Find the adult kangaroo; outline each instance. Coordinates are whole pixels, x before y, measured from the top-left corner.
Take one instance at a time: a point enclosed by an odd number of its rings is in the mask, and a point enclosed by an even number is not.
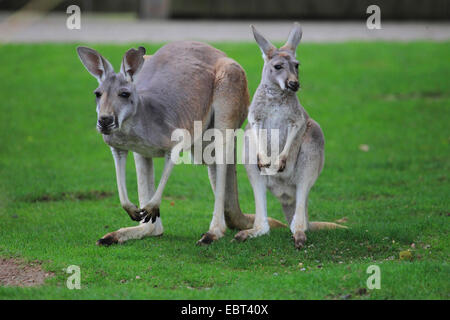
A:
[[[222,52],[204,43],[183,41],[166,44],[152,56],[146,56],[144,47],[128,50],[124,55],[119,73],[115,73],[111,64],[95,50],[84,47],[77,47],[78,55],[86,68],[100,83],[95,91],[98,117],[97,128],[104,140],[111,148],[115,163],[118,191],[121,204],[132,220],[140,222],[138,226],[123,228],[107,234],[97,241],[97,245],[108,245],[145,237],[162,235],[163,229],[159,209],[164,189],[175,163],[176,155],[171,153],[177,142],[170,138],[174,129],[186,129],[193,137],[194,129],[194,121],[201,121],[203,131],[209,128],[219,129],[226,137],[225,130],[239,128],[247,116],[249,103],[249,97],[245,73],[241,66]],[[208,166],[209,176],[215,197],[213,216],[209,229],[196,244],[209,244],[223,236],[226,228],[247,229],[251,227],[254,219],[254,215],[244,215],[239,207],[235,164],[222,164],[218,162]],[[127,194],[125,169],[128,151],[133,151],[136,166],[139,201],[139,208],[130,201]],[[154,171],[152,157],[164,157],[165,161],[162,175],[156,191],[154,185]],[[214,147],[234,153],[232,142],[225,139],[220,146],[217,141]],[[283,225],[275,220],[270,220],[272,226]]]

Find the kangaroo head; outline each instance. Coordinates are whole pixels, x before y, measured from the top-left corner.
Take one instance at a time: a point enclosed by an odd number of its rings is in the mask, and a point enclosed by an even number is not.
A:
[[[136,108],[138,101],[138,97],[133,79],[142,66],[144,61],[145,48],[141,47],[137,49],[129,49],[125,54],[123,58],[119,73],[115,73],[113,68],[109,61],[96,51],[90,48],[84,47],[78,47],[77,51],[81,61],[88,71],[92,75],[98,80],[99,86],[94,91],[97,107],[97,128],[100,133],[107,135],[120,128],[125,121],[136,112]]]
[[[298,23],[295,23],[290,33],[287,41],[285,45],[278,49],[261,35],[255,28],[254,26],[251,26],[254,37],[262,52],[264,60],[263,77],[262,81],[268,84],[272,84],[278,86],[283,90],[290,90],[296,92],[300,86],[298,76],[298,71],[299,63],[296,57],[296,49],[302,37],[302,29]]]

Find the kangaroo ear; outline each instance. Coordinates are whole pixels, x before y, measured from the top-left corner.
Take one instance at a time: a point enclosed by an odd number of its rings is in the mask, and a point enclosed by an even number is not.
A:
[[[78,55],[81,61],[85,67],[98,81],[100,83],[105,80],[106,76],[110,73],[114,72],[112,65],[103,57],[96,50],[86,47],[78,47],[77,50]]]
[[[275,46],[273,45],[260,34],[253,25],[251,25],[252,31],[255,39],[263,54],[264,59],[268,59],[272,58],[273,54],[277,50]]]
[[[297,46],[298,46],[302,37],[302,29],[299,23],[295,22],[293,27],[290,32],[288,39],[285,45],[279,49],[281,49],[290,50],[291,51],[295,54]]]
[[[133,81],[133,78],[138,72],[141,68],[143,64],[144,60],[143,56],[144,56],[147,50],[143,47],[139,47],[137,50],[133,48],[129,49],[125,54],[122,61],[121,68],[121,73],[125,76],[128,81]]]

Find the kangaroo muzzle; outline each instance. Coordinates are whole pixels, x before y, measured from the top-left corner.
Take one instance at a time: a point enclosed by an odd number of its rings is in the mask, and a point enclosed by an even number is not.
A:
[[[111,131],[117,127],[116,122],[116,120],[114,116],[100,116],[97,123],[97,127],[100,133],[105,134],[107,135],[111,133]]]
[[[295,92],[299,90],[300,85],[298,81],[288,81],[287,83],[287,87],[291,90]]]

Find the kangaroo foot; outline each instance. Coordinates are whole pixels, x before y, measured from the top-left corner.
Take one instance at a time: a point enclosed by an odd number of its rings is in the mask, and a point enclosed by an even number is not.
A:
[[[107,234],[97,241],[96,244],[99,246],[109,246],[113,244],[117,244],[119,241],[118,237],[116,232],[112,232]]]
[[[293,235],[295,247],[297,249],[302,249],[304,246],[306,242],[306,234],[302,231],[298,231]]]
[[[202,234],[201,239],[197,241],[196,245],[202,246],[209,245],[215,241],[218,240],[218,237],[215,235],[209,232]]]
[[[269,233],[270,229],[269,223],[267,221],[267,223],[257,227],[258,228],[253,228],[245,230],[243,230],[239,232],[235,235],[234,240],[239,241],[237,242],[242,242],[250,238],[258,237],[263,235]]]
[[[247,240],[249,238],[249,234],[248,230],[244,230],[240,231],[235,235],[234,240],[239,242],[243,242]]]

